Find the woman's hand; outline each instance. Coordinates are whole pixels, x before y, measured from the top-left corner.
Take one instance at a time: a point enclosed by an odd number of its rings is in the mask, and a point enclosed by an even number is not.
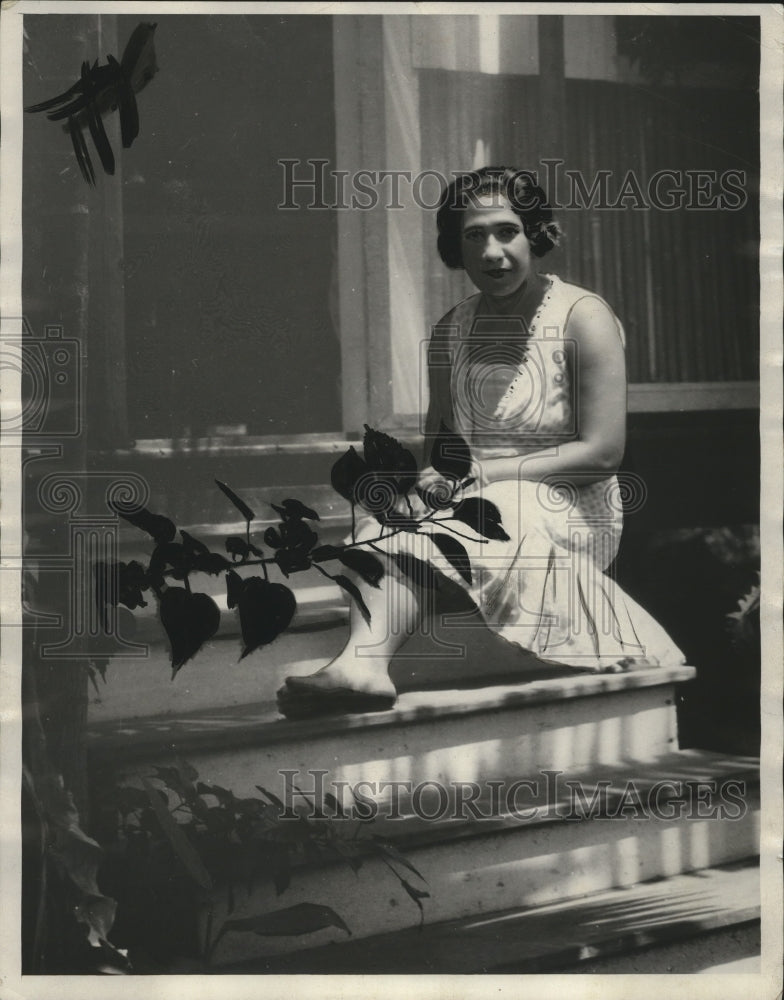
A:
[[[439,498],[447,498],[459,491],[460,483],[452,478],[444,476],[431,466],[420,471],[417,485],[421,489],[426,489],[432,492]],[[462,481],[475,480],[469,485],[468,490],[488,483],[485,475],[482,463],[473,458],[470,470]]]

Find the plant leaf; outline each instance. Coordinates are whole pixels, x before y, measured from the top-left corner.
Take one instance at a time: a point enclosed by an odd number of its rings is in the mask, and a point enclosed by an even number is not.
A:
[[[173,542],[162,542],[157,545],[152,554],[149,566],[149,575],[154,579],[158,579],[161,583],[168,567],[173,575],[177,579],[183,579],[188,569],[188,561],[185,549],[181,543]]]
[[[467,476],[471,468],[471,454],[470,449],[465,439],[453,431],[442,421],[437,435],[431,450],[431,464],[441,475],[453,478],[459,481]]]
[[[113,803],[117,808],[121,815],[125,816],[130,813],[145,808],[148,804],[148,797],[142,790],[133,786],[123,785],[116,787],[113,797]]]
[[[325,804],[332,808],[335,813],[342,818],[346,816],[345,811],[336,797],[331,793],[327,791],[324,795],[324,800]]]
[[[119,516],[134,526],[149,533],[158,544],[172,542],[177,532],[175,524],[167,517],[152,513],[144,507],[126,508],[115,502],[109,504],[110,508]]]
[[[332,578],[336,583],[349,593],[355,602],[357,607],[366,623],[370,625],[371,619],[370,612],[365,603],[360,591],[350,579],[340,573]]]
[[[402,877],[398,876],[402,887],[416,904],[420,911],[420,927],[424,922],[424,911],[421,900],[426,898],[430,898],[429,892],[418,889],[410,884]]]
[[[380,560],[371,553],[355,548],[342,551],[339,555],[340,560],[345,566],[358,574],[369,585],[375,588],[379,588],[379,583],[384,575],[384,567]]]
[[[188,593],[184,588],[168,588],[161,596],[159,604],[161,621],[171,643],[171,659],[174,677],[180,668],[199,651],[203,644],[217,632],[220,624],[220,609],[208,595],[199,593],[195,594]]]
[[[416,486],[416,493],[422,501],[430,510],[441,511],[449,509],[455,506],[453,498],[455,490],[453,489],[448,496],[437,490],[431,488]],[[456,482],[453,486],[457,487]]]
[[[280,548],[275,555],[275,561],[283,574],[287,577],[292,573],[304,571],[311,567],[311,559],[308,552],[304,550]]]
[[[245,581],[234,569],[226,573],[227,606],[230,610],[236,607],[245,585]]]
[[[196,555],[193,561],[193,569],[198,572],[202,572],[211,575],[216,575],[231,567],[232,563],[219,553],[208,552]]]
[[[342,550],[340,547],[329,544],[325,544],[313,549],[309,554],[313,562],[319,562],[340,559]]]
[[[142,782],[149,798],[152,809],[159,823],[175,854],[182,863],[189,876],[203,889],[209,891],[213,885],[211,877],[204,866],[200,856],[173,818],[167,806],[161,801],[159,793],[151,784],[148,779],[143,777]]]
[[[392,558],[402,573],[418,586],[427,589],[436,589],[438,585],[438,580],[435,569],[427,563],[405,552],[394,553]]]
[[[242,536],[228,536],[225,541],[225,546],[226,550],[232,557],[236,556],[240,559],[244,559],[248,556],[250,549],[249,543]]]
[[[271,503],[274,510],[283,518],[297,520],[299,519],[320,520],[319,516],[313,509],[306,506],[300,501],[296,499],[285,499],[280,507]]]
[[[264,537],[265,543],[271,548],[276,549],[280,548],[285,544],[279,531],[275,528],[271,526],[265,530]]]
[[[397,494],[403,496],[415,487],[418,471],[416,460],[412,452],[402,446],[398,440],[382,432],[376,431],[366,424],[363,447],[365,461],[372,472],[386,474],[384,478],[394,483]]]
[[[463,545],[452,536],[441,533],[432,534],[432,539],[434,543],[468,585],[472,585],[472,574],[469,556]]]
[[[401,851],[394,845],[388,842],[380,840],[378,837],[374,836],[373,841],[375,847],[378,852],[387,858],[395,861],[405,867],[425,883],[428,881],[422,875]]]
[[[276,795],[262,786],[256,785],[257,789],[275,805],[278,806],[281,812],[285,811],[285,807],[283,801]]]
[[[245,918],[236,918],[226,921],[220,931],[219,938],[229,931],[238,931],[251,932],[260,936],[295,936],[310,933],[329,927],[336,927],[351,935],[351,931],[339,915],[331,907],[309,903],[301,903],[284,909]]]
[[[216,479],[215,483],[240,512],[245,520],[249,522],[255,520],[255,514],[249,506],[226,484]]]
[[[331,483],[336,492],[345,499],[352,503],[356,503],[355,490],[357,482],[367,475],[369,470],[367,464],[357,453],[352,445],[333,465],[331,471]]]
[[[244,586],[237,600],[244,648],[240,658],[242,659],[260,646],[269,644],[287,628],[293,617],[297,606],[295,596],[290,589],[281,584],[270,582],[259,577],[252,577],[244,580]]]
[[[471,497],[460,502],[454,509],[452,517],[466,524],[479,534],[490,539],[504,541],[510,541],[509,536],[503,528],[499,510],[492,502],[478,497]]]
[[[118,602],[133,610],[138,607],[146,607],[147,603],[142,597],[142,591],[150,590],[150,583],[146,570],[138,561],[132,560],[126,564],[122,562],[119,565],[119,587]]]
[[[192,536],[186,531],[180,528],[180,533],[185,550],[188,553],[204,555],[209,554],[209,549],[205,544]]]

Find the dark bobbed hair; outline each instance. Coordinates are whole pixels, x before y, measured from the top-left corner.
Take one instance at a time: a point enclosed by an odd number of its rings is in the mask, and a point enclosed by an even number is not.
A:
[[[553,213],[544,190],[539,186],[531,172],[505,167],[484,167],[458,175],[448,185],[442,194],[437,211],[438,251],[442,260],[451,269],[463,269],[461,245],[462,221],[464,210],[476,204],[477,198],[488,195],[503,197],[520,220],[534,256],[541,257],[558,245],[562,234],[560,226],[553,219]]]

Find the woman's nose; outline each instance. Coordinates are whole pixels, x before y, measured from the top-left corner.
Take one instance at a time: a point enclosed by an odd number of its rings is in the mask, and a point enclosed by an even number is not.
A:
[[[503,255],[503,249],[501,243],[497,240],[495,236],[491,235],[486,240],[483,252],[484,259],[489,261],[501,259]]]

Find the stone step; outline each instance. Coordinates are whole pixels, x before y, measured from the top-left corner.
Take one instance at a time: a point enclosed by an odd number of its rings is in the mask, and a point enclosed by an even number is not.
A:
[[[747,927],[760,919],[759,867],[753,859],[585,895],[577,899],[531,907],[516,907],[370,937],[341,942],[221,968],[221,972],[234,974],[369,975],[400,974],[402,961],[407,975],[501,973],[535,974],[580,969],[581,962],[674,943],[687,950],[695,938],[733,927]],[[758,958],[755,964],[746,963],[743,971],[760,972]],[[650,964],[650,971],[664,971],[662,964]],[[693,969],[675,967],[666,970],[677,973]]]
[[[114,656],[107,662],[105,683],[100,681],[89,692],[88,716],[92,723],[123,719],[175,715],[198,710],[222,709],[272,699],[286,675],[297,672],[308,673],[317,669],[339,652],[345,642],[348,608],[331,605],[315,609],[309,617],[298,611],[297,623],[270,645],[241,660],[242,644],[234,614],[222,615],[225,627],[173,678],[168,644],[159,621],[150,617],[134,638],[135,643],[144,640],[134,655]]]
[[[211,577],[201,574],[192,576],[192,589],[211,594],[223,610],[219,632],[183,667],[172,684],[168,642],[154,602],[132,613],[121,608],[120,635],[136,646],[120,648],[108,659],[107,684],[100,684],[90,694],[89,716],[95,722],[162,715],[272,701],[285,676],[307,674],[325,664],[341,650],[347,639],[348,602],[343,591],[318,576],[298,574],[289,581],[297,596],[298,608],[290,628],[273,642],[240,660],[242,645],[237,612],[227,612],[223,576]],[[444,610],[427,619],[426,626],[410,637],[391,662],[390,675],[399,692],[437,688],[481,687],[497,683],[509,684],[574,675],[575,669],[542,660],[489,630],[477,613]]]
[[[252,794],[257,784],[279,787],[281,770],[328,770],[331,781],[434,780],[484,781],[513,774],[524,776],[548,768],[567,770],[635,761],[650,762],[677,749],[675,685],[694,676],[692,667],[657,668],[617,674],[579,674],[470,689],[408,691],[390,711],[294,721],[281,719],[273,703],[265,702],[133,718],[92,719],[88,734],[91,762],[107,779],[178,757],[191,761],[206,778],[242,794]]]
[[[485,818],[448,816],[428,820],[410,815],[378,822],[378,836],[397,847],[422,878],[398,865],[405,879],[428,896],[422,898],[422,915],[382,859],[367,857],[357,875],[339,863],[295,869],[290,886],[280,898],[272,887],[256,889],[230,915],[240,919],[306,903],[331,907],[345,920],[355,939],[470,918],[481,924],[483,915],[514,908],[542,907],[598,892],[756,857],[759,843],[758,772],[754,761],[684,751],[654,766],[628,765],[623,769],[594,769],[589,773],[571,772],[567,779],[580,784],[589,802],[600,781],[605,785],[606,818],[599,818],[568,788],[556,786],[553,798],[546,796],[539,810],[504,812]],[[312,946],[346,941],[345,931],[333,927],[298,937],[264,937],[232,930],[222,936],[211,957],[215,965],[295,952]],[[216,935],[228,915],[227,896],[219,892],[212,907],[212,926]],[[632,805],[632,785],[638,806]]]

